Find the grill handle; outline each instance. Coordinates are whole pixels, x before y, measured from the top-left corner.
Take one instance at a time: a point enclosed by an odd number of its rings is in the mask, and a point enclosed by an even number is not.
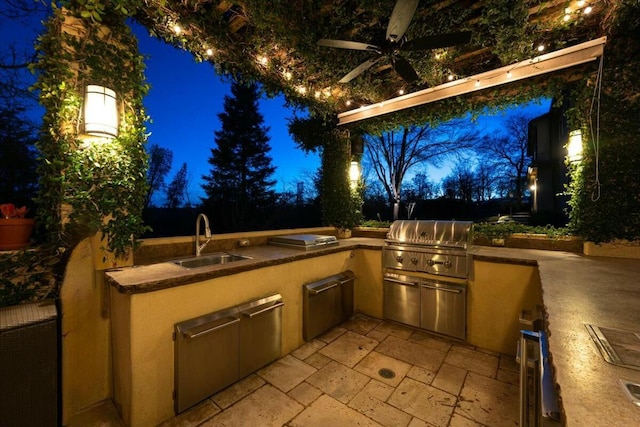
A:
[[[342,283],[338,281],[335,281],[321,287],[310,289],[309,290],[309,294],[312,295],[316,295],[324,292],[336,287]]]
[[[284,302],[279,302],[277,303],[269,306],[265,308],[260,309],[256,311],[243,311],[242,314],[247,317],[252,318],[263,313],[268,312],[280,307],[284,306]]]
[[[411,282],[399,280],[398,279],[388,278],[385,277],[384,280],[385,281],[406,286],[417,286],[418,284],[418,282]]]
[[[207,329],[201,330],[198,328],[194,328],[184,331],[183,334],[186,338],[191,339],[214,332],[215,331],[232,325],[239,322],[240,320],[239,318],[231,317],[227,317],[224,319],[229,321],[222,323],[216,322],[212,322],[215,326]]]
[[[453,293],[461,293],[461,290],[444,287],[440,287],[436,286],[428,285],[423,284],[422,287],[439,291],[443,291]]]

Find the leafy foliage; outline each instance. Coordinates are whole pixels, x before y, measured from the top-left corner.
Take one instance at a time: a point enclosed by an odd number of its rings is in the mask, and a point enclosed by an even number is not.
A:
[[[505,238],[517,233],[530,234],[540,234],[545,235],[551,238],[559,238],[572,235],[572,234],[569,228],[558,228],[551,226],[531,226],[515,222],[510,222],[506,223],[478,223],[474,224],[474,238],[483,237],[490,239]]]
[[[38,40],[38,58],[33,68],[38,74],[38,81],[35,86],[40,92],[40,101],[46,110],[38,146],[42,159],[38,172],[40,177],[40,189],[37,200],[40,211],[38,224],[43,227],[49,243],[72,249],[78,240],[99,231],[104,234],[104,247],[118,257],[125,255],[145,229],[141,218],[147,187],[144,172],[148,163],[144,147],[146,136],[144,124],[146,117],[141,100],[148,89],[143,76],[144,65],[142,57],[138,54],[136,41],[125,23],[126,16],[119,13],[104,14],[99,25],[96,18],[84,19],[80,17],[86,2],[67,3],[68,9],[53,8],[53,14],[46,24],[46,32]],[[114,89],[121,101],[119,134],[117,138],[98,144],[87,144],[77,138],[78,130],[82,128],[82,97],[85,85],[98,84]],[[64,223],[61,210],[54,208],[66,206]]]

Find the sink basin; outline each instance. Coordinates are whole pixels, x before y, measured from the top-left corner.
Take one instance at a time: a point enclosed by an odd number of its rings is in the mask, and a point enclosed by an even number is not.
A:
[[[201,256],[171,261],[171,263],[175,264],[184,268],[195,268],[214,265],[225,264],[248,259],[252,259],[251,257],[226,253],[214,253],[216,254],[205,255]]]

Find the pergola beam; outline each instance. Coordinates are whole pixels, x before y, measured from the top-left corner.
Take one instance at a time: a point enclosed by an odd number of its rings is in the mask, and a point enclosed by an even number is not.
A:
[[[398,97],[382,102],[343,112],[338,114],[338,126],[359,121],[453,97],[473,92],[564,69],[592,61],[603,55],[604,45],[606,41],[606,36],[513,64],[423,90]]]

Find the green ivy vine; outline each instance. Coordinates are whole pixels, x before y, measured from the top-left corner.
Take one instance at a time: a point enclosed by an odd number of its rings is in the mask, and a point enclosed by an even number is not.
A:
[[[80,240],[97,232],[102,232],[102,248],[112,253],[115,258],[126,256],[136,243],[136,239],[146,230],[141,217],[147,186],[145,175],[147,159],[144,147],[147,137],[145,126],[146,117],[142,101],[149,88],[144,77],[144,61],[137,48],[137,41],[126,24],[127,13],[134,9],[133,2],[100,2],[93,0],[64,1],[65,8],[53,7],[53,13],[46,25],[46,32],[38,40],[38,57],[34,67],[39,77],[35,87],[40,93],[40,102],[45,108],[42,131],[38,145],[42,160],[39,172],[40,190],[37,201],[39,208],[38,224],[44,228],[46,240],[62,247],[71,248]],[[119,132],[117,138],[88,143],[79,138],[82,126],[83,93],[87,84],[98,84],[116,90],[120,107]]]

